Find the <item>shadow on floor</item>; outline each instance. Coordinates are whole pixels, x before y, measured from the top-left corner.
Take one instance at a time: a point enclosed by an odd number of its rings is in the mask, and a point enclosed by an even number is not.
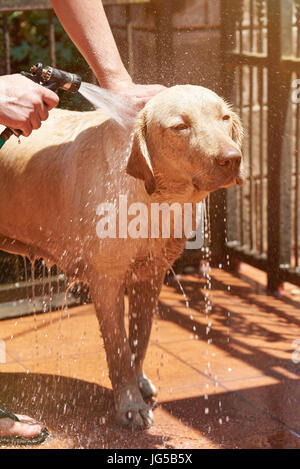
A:
[[[80,380],[52,375],[13,373],[1,373],[1,382],[0,401],[17,413],[26,413],[46,423],[51,432],[52,437],[42,447],[83,448],[134,449],[177,448],[173,444],[169,444],[167,435],[157,434],[155,426],[150,431],[134,432],[117,428],[114,423],[113,397],[111,390]],[[296,395],[295,381],[289,383],[251,388],[236,392],[226,392],[210,395],[206,401],[203,396],[181,399],[162,403],[160,407],[179,421],[188,429],[195,430],[211,441],[213,447],[232,448],[300,448],[300,437],[289,425],[283,424],[284,420],[292,420],[299,428],[299,405],[294,408],[288,405],[287,396]],[[10,394],[12,389],[20,390],[18,396]],[[177,439],[182,437],[179,433]],[[159,408],[155,412],[159,412]]]
[[[197,276],[180,278],[190,306],[196,310],[193,320],[187,311],[180,287],[173,281],[168,281],[168,287],[176,300],[175,304],[160,303],[160,315],[163,320],[173,322],[192,334],[197,334],[199,340],[206,344],[209,336],[214,345],[234,359],[255,369],[259,378],[270,377],[272,383],[250,381],[247,376],[236,375],[235,380],[239,380],[240,386],[232,390],[228,377],[222,381],[216,393],[209,394],[207,399],[202,395],[163,402],[155,412],[157,424],[147,432],[133,432],[117,428],[114,423],[113,391],[98,385],[82,380],[55,375],[16,373],[0,373],[0,402],[13,411],[19,413],[26,413],[46,423],[53,435],[47,444],[51,447],[82,448],[151,448],[176,448],[176,436],[184,441],[186,435],[177,434],[185,429],[198,438],[205,437],[208,446],[230,448],[300,448],[300,407],[300,389],[299,382],[300,366],[291,361],[291,352],[288,348],[300,325],[299,312],[299,302],[286,298],[269,298],[264,294],[255,294],[253,286],[246,278],[241,283],[241,278],[218,271],[212,278],[211,290],[216,298],[210,316],[215,323],[208,337],[206,328],[207,324],[204,312],[205,299],[202,293],[206,280]],[[173,425],[173,438],[169,438],[167,428]],[[277,320],[281,322],[281,327],[273,327]],[[232,308],[234,312],[230,317],[229,325],[228,312]],[[206,443],[199,442],[197,447],[206,447]],[[179,355],[176,360],[184,362],[183,358]],[[164,348],[164,342],[156,346]],[[199,369],[195,369],[198,373],[204,375]],[[227,331],[230,326],[230,339]],[[229,293],[228,284],[232,287]]]
[[[201,290],[205,285],[205,279],[196,277],[194,282],[188,277],[182,277],[180,281],[187,298],[182,297],[181,288],[174,279],[168,280],[168,286],[172,291],[181,295],[182,299],[178,301],[181,307],[179,311],[177,307],[159,302],[159,312],[161,319],[173,322],[192,333],[198,336],[199,340],[207,342],[208,338],[221,350],[261,371],[266,375],[281,380],[286,378],[286,374],[277,370],[279,366],[288,372],[294,373],[300,377],[300,364],[292,362],[293,344],[295,333],[289,334],[289,327],[300,328],[300,318],[296,316],[300,309],[300,303],[285,297],[277,298],[255,295],[251,285],[234,286],[235,279],[240,281],[240,277],[230,274],[229,280],[233,283],[230,292],[227,291],[228,283],[212,277],[211,292],[219,291],[224,295],[219,297],[218,301],[213,301],[213,308],[208,317],[215,322],[208,337],[206,327],[208,322],[204,320],[205,299]],[[267,352],[267,345],[277,343],[281,347],[287,343],[292,348],[284,351],[288,353],[288,358],[283,358]],[[272,330],[272,319],[275,324],[278,319],[284,327],[283,333]],[[191,318],[186,307],[186,299],[190,306],[198,312],[199,316]],[[234,312],[228,318],[228,311],[234,308]],[[223,305],[224,300],[230,300],[230,305]],[[268,322],[264,322],[265,315],[269,315]],[[251,311],[250,306],[254,306],[255,310]],[[272,346],[273,353],[277,346]]]
[[[169,279],[168,286],[173,294],[179,294],[182,298],[177,301],[175,305],[159,302],[159,312],[162,319],[175,323],[192,334],[198,336],[198,340],[206,343],[209,337],[214,345],[231,357],[257,370],[257,376],[270,377],[279,384],[252,387],[232,392],[226,389],[226,379],[221,387],[224,393],[209,396],[206,402],[203,397],[165,403],[163,407],[176,417],[195,429],[202,431],[205,412],[209,412],[206,426],[210,426],[210,439],[232,449],[237,441],[238,447],[245,448],[249,447],[284,448],[300,447],[299,403],[300,399],[300,365],[292,361],[293,343],[300,325],[300,303],[288,297],[275,298],[267,296],[260,283],[246,276],[235,275],[222,273],[218,276],[212,275],[211,291],[213,295],[213,308],[208,317],[214,324],[208,337],[205,316],[205,293],[206,279],[197,276],[180,278],[181,288],[175,279]],[[193,310],[193,318],[185,306],[187,300]],[[185,293],[185,299],[181,293],[182,287]],[[229,321],[228,310],[232,312]],[[252,384],[248,379],[247,386]]]
[[[78,448],[106,448],[110,449],[119,448],[174,448],[168,444],[168,438],[162,435],[155,435],[155,432],[136,432],[118,428],[114,423],[114,408],[112,391],[98,385],[81,380],[54,375],[14,373],[0,373],[1,388],[0,393],[0,401],[8,408],[16,413],[29,415],[37,420],[45,423],[53,436],[48,441],[49,447]],[[47,443],[42,446],[47,448]]]
[[[256,387],[235,392],[227,392],[210,395],[206,401],[203,396],[167,402],[162,404],[163,408],[169,412],[172,416],[180,420],[186,425],[204,434],[213,442],[223,448],[240,448],[244,449],[261,448],[300,448],[300,442],[299,409],[297,405],[290,405],[289,400],[290,396],[299,396],[299,384],[295,382],[275,385]],[[291,422],[291,426],[284,423],[286,420]]]

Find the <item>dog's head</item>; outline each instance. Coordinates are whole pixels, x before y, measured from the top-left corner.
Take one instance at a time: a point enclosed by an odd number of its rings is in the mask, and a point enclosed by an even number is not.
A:
[[[197,195],[213,191],[222,187],[229,187],[235,184],[243,185],[243,166],[241,150],[241,142],[243,133],[241,123],[238,117],[224,100],[211,90],[199,86],[183,85],[170,88],[152,98],[138,116],[135,129],[132,149],[127,166],[127,173],[137,178],[144,180],[147,192],[151,194],[156,191],[167,194],[175,192],[184,199],[190,198],[197,199]]]

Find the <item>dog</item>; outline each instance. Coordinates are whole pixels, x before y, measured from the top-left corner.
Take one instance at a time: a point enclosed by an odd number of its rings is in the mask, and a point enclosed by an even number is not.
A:
[[[151,99],[137,116],[131,144],[130,137],[132,130],[124,128],[102,111],[78,112],[55,109],[41,128],[19,144],[16,139],[10,139],[0,152],[0,249],[34,259],[42,257],[50,264],[57,264],[72,279],[83,281],[89,285],[104,342],[114,396],[117,425],[133,429],[146,429],[153,423],[151,401],[156,397],[156,389],[142,369],[151,330],[152,317],[156,310],[159,296],[166,272],[184,249],[186,238],[164,237],[99,237],[99,207],[103,203],[115,207],[119,193],[126,194],[128,204],[139,203],[149,207],[154,203],[196,204],[205,199],[210,192],[236,184],[241,185],[244,179],[241,145],[243,131],[240,120],[227,103],[213,91],[200,86],[182,85],[168,88]],[[124,297],[126,288],[129,296],[129,332],[127,336],[124,324]]]

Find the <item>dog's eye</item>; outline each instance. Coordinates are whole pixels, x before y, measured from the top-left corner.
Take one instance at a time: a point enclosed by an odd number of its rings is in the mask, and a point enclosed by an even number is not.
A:
[[[221,166],[230,166],[230,162],[229,160],[225,160],[223,161],[218,161],[218,165]]]
[[[230,116],[231,115],[227,114],[225,115],[224,115],[222,119],[224,120],[222,121],[226,121],[230,120]]]
[[[185,130],[189,128],[189,125],[186,123],[182,123],[184,122],[180,123],[171,127],[172,130],[177,131]]]

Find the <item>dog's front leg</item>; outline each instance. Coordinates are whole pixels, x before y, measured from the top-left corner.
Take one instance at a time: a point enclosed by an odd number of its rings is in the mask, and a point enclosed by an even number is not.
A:
[[[142,429],[150,427],[153,421],[153,415],[149,406],[145,403],[139,390],[134,362],[126,334],[124,322],[124,285],[122,280],[105,279],[100,282],[101,288],[95,291],[95,287],[92,287],[92,298],[94,302],[104,342],[111,381],[113,386],[116,412],[116,423],[124,427],[135,429]]]
[[[157,310],[158,303],[158,299],[162,286],[165,274],[165,269],[158,268],[154,265],[151,271],[151,279],[143,282],[136,282],[128,287],[130,320],[129,323],[129,341],[131,350],[134,356],[137,376],[140,390],[145,400],[150,402],[156,397],[156,388],[146,376],[143,370],[143,365],[149,341],[151,331],[153,316]]]

